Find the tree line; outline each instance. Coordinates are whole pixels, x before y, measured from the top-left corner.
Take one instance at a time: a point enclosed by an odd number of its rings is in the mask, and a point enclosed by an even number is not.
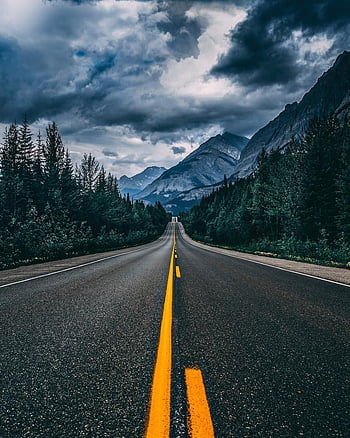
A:
[[[267,252],[283,256],[349,264],[350,260],[350,125],[348,120],[341,124],[336,118],[331,117],[324,120],[313,118],[302,140],[294,139],[284,148],[261,153],[256,170],[249,177],[228,183],[225,178],[223,186],[201,200],[200,205],[193,207],[189,212],[181,214],[181,219],[188,233],[198,239],[216,244],[229,245],[238,249]]]
[[[159,202],[153,206],[121,196],[119,191],[117,178],[109,172],[90,154],[84,154],[79,165],[74,166],[68,150],[64,145],[56,124],[52,123],[47,126],[45,139],[39,134],[35,140],[28,121],[24,120],[21,125],[13,124],[6,128],[0,150],[0,270],[20,264],[55,259],[79,254],[112,249],[148,242],[161,234],[170,218]]]

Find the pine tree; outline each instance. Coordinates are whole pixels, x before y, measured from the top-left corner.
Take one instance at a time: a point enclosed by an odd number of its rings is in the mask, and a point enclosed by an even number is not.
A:
[[[95,184],[98,178],[100,165],[99,164],[95,157],[93,157],[91,153],[88,156],[85,152],[81,161],[80,165],[78,169],[79,181],[82,187],[86,191],[91,191],[95,188]]]
[[[102,193],[100,192],[105,192],[107,188],[107,183],[106,174],[105,170],[103,166],[101,166],[100,170],[97,177],[96,184],[96,191]]]
[[[23,122],[18,131],[19,161],[19,170],[22,177],[27,180],[28,178],[30,181],[30,178],[32,171],[34,159],[34,146],[32,138],[32,134],[26,116]]]
[[[72,161],[68,149],[65,151],[64,160],[62,166],[61,176],[60,181],[60,186],[63,206],[66,211],[71,214],[72,218],[76,218],[76,212],[80,209],[81,205],[79,198],[78,188],[75,176]]]
[[[321,236],[321,232],[332,239],[336,237],[336,218],[339,213],[336,201],[337,183],[337,176],[340,163],[341,148],[338,146],[341,140],[339,135],[341,131],[337,120],[333,118],[325,120],[315,119],[311,121],[308,129],[305,135],[304,144],[305,151],[304,158],[304,163],[302,213],[304,220],[303,225],[305,237],[315,241]]]
[[[49,124],[46,130],[46,140],[43,146],[43,163],[44,185],[44,198],[45,204],[48,203],[54,215],[56,215],[59,219],[63,205],[61,187],[61,177],[63,172],[65,151],[61,137],[58,131],[57,125],[53,122],[52,124]]]
[[[350,244],[350,121],[346,120],[340,134],[342,141],[340,164],[340,169],[337,181],[337,205],[339,209],[339,213],[337,219],[338,233],[340,237],[344,236],[346,242]]]
[[[46,132],[47,135],[45,144],[43,146],[44,172],[49,188],[53,189],[58,187],[64,163],[64,157],[65,153],[63,143],[56,124],[54,122],[48,125]]]
[[[19,170],[20,155],[19,148],[19,141],[18,126],[15,124],[11,124],[8,130],[6,128],[2,152],[2,158],[1,156],[2,164],[2,171],[3,175],[17,175]]]
[[[33,199],[37,209],[40,213],[44,211],[45,204],[46,200],[44,194],[44,174],[43,165],[44,167],[43,158],[43,144],[41,135],[40,131],[39,131],[35,146],[33,162],[33,170],[32,168],[33,176]]]
[[[69,152],[64,147],[57,126],[53,123],[48,126],[46,140],[43,144],[40,132],[34,145],[29,125],[26,119],[19,129],[15,123],[6,129],[0,157],[0,268],[8,267],[24,258],[45,260],[98,249],[111,249],[124,245],[144,242],[155,236],[164,230],[168,217],[161,205],[145,207],[141,201],[133,202],[120,196],[117,178],[110,173],[106,178],[106,172],[93,156],[85,154],[80,167],[74,172]]]
[[[15,218],[17,214],[21,188],[21,182],[19,176],[19,151],[18,128],[16,124],[11,124],[8,130],[6,128],[1,155],[1,173],[3,197],[4,207],[10,217]]]

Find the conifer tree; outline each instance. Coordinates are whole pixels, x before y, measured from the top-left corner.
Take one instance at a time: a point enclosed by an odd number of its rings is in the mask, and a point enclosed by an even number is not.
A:
[[[44,173],[48,184],[50,188],[54,188],[58,186],[64,163],[64,157],[65,153],[63,143],[56,124],[54,122],[51,124],[49,124],[46,130],[46,141],[43,146],[44,169]]]
[[[22,124],[18,130],[18,141],[19,163],[19,169],[21,176],[25,179],[30,179],[32,171],[34,158],[34,144],[32,139],[32,135],[28,121],[26,115]]]
[[[17,212],[21,184],[19,176],[19,151],[18,128],[16,124],[11,124],[8,130],[6,129],[1,155],[1,171],[3,192],[4,206],[5,210],[9,213],[10,216],[15,217]]]
[[[341,150],[339,146],[339,135],[340,131],[338,121],[332,117],[326,120],[315,119],[311,121],[304,139],[304,147],[306,152],[304,156],[304,182],[302,208],[302,214],[304,218],[304,230],[305,236],[315,241],[321,235],[321,231],[331,238],[334,238],[336,234],[336,218],[338,215],[338,207],[336,202],[337,182],[337,174],[339,170]]]
[[[44,198],[44,182],[43,159],[43,144],[41,135],[40,131],[39,131],[35,145],[34,155],[33,162],[33,170],[32,168],[33,176],[33,199],[36,206],[39,212],[43,212],[44,210],[46,200]]]
[[[340,171],[337,180],[337,204],[339,209],[339,213],[337,217],[338,233],[342,237],[343,235],[347,243],[350,244],[350,124],[347,119],[344,126],[341,130],[340,135],[342,142],[340,163]]]
[[[91,192],[95,188],[95,184],[99,174],[99,170],[100,166],[95,157],[93,157],[91,153],[89,155],[85,153],[84,154],[78,169],[78,173],[79,181],[82,187],[86,191]]]

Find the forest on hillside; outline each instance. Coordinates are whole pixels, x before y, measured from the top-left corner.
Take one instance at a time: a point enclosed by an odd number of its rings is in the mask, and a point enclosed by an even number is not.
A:
[[[80,164],[74,167],[69,153],[64,145],[55,122],[47,126],[45,139],[39,134],[35,141],[27,120],[20,125],[13,124],[6,129],[0,151],[0,269],[4,269],[25,263],[57,259],[75,255],[119,248],[151,241],[161,234],[170,218],[159,202],[155,206],[146,205],[139,201],[134,202],[127,197],[122,197],[119,192],[117,178],[106,171],[91,154],[84,154]]]
[[[225,181],[222,187],[202,199],[200,205],[194,207],[188,212],[182,214],[181,218],[186,230],[192,237],[203,241],[244,250],[264,252],[286,257],[328,262],[335,262],[349,266],[350,258],[350,125],[348,120],[341,124],[333,117],[324,120],[312,119],[302,141],[293,140],[282,150],[274,150],[269,153],[262,151],[256,170],[248,177],[229,184]]]

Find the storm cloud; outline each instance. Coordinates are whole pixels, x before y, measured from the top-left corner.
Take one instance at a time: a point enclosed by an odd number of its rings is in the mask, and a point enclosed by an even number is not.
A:
[[[350,25],[350,4],[348,0],[261,0],[256,6],[249,9],[247,19],[238,25],[231,33],[232,46],[229,52],[220,58],[219,62],[213,69],[213,73],[226,75],[234,78],[244,85],[255,86],[269,86],[273,84],[286,84],[292,81],[300,74],[304,76],[306,68],[305,64],[312,61],[312,57],[319,58],[323,48],[327,49],[324,54],[328,57],[337,55],[342,51],[349,48],[349,41],[343,35],[349,35]],[[312,54],[310,50],[302,51],[307,46],[314,49]]]
[[[152,0],[148,1],[90,0],[2,0],[2,13],[0,17],[0,125],[22,120],[25,113],[35,129],[43,129],[49,121],[56,120],[65,141],[76,160],[85,152],[92,152],[109,170],[130,175],[141,170],[147,165],[172,166],[207,138],[227,130],[236,134],[249,136],[278,114],[286,104],[300,99],[304,93],[331,64],[339,53],[348,48],[349,3],[342,0],[298,1],[276,0],[188,1]]]
[[[184,147],[180,147],[174,146],[171,148],[173,152],[175,155],[182,154],[186,152],[186,148]]]

